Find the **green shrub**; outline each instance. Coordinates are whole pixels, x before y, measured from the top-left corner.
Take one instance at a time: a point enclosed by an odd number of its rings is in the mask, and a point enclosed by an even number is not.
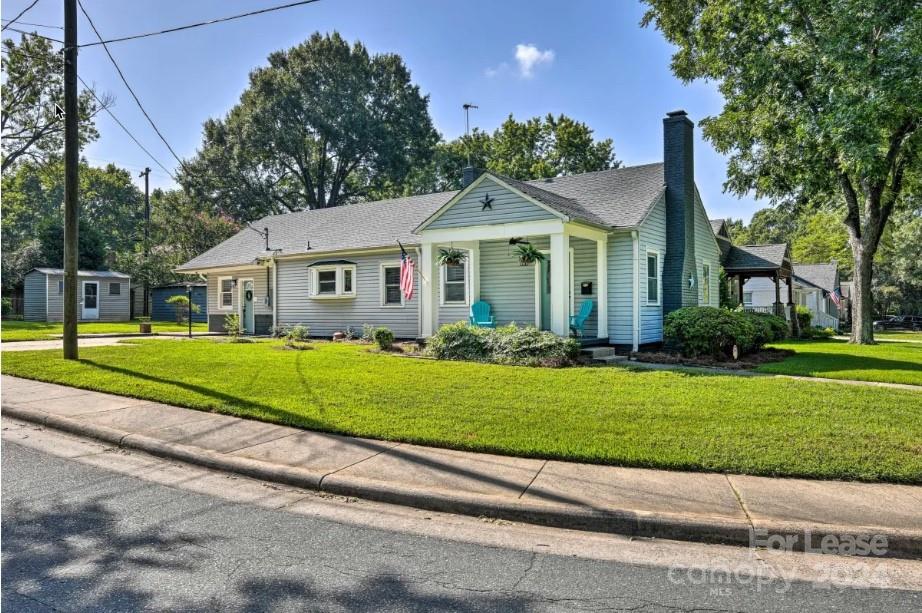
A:
[[[373,335],[374,337],[375,326],[365,323],[362,327],[362,332],[361,339],[363,342],[372,343],[374,340]]]
[[[3,297],[0,301],[0,314],[4,319],[12,315],[13,309],[12,300],[7,297]]]
[[[394,334],[388,327],[377,327],[373,333],[373,340],[381,350],[388,350],[392,348],[395,338]]]
[[[807,307],[799,304],[796,308],[796,314],[801,332],[809,338],[808,331],[810,330],[813,315],[811,310]]]
[[[284,337],[287,344],[292,344],[296,342],[306,342],[310,340],[310,328],[302,324],[296,324],[286,327]]]
[[[755,344],[759,347],[765,344],[778,341],[783,340],[789,335],[789,327],[786,319],[778,316],[766,313],[750,312],[743,312],[755,326],[756,330],[756,335]]]
[[[170,297],[165,300],[166,303],[172,305],[174,309],[174,317],[177,324],[187,323],[187,318],[190,308],[190,301],[187,295],[183,294],[178,294]],[[194,315],[200,313],[200,305],[193,303],[191,305],[191,311]]]
[[[241,327],[239,315],[235,313],[228,313],[224,319],[224,330],[233,340],[237,340],[241,334]]]
[[[686,307],[667,314],[664,324],[664,337],[667,343],[676,345],[686,357],[695,357],[706,355],[719,358],[731,355],[733,346],[736,345],[740,354],[751,352],[761,347],[760,336],[764,337],[767,327],[761,325],[758,331],[751,317],[744,312],[738,312],[711,307]]]
[[[480,328],[463,322],[442,326],[428,341],[426,353],[439,359],[454,360],[482,361],[510,365],[559,367],[573,364],[578,357],[580,346],[576,339],[562,338],[550,332],[541,331],[533,326],[520,328],[512,324],[495,329]]]
[[[816,327],[802,329],[801,337],[807,339],[826,339],[830,338],[836,334],[835,330],[828,327],[824,328]]]
[[[437,359],[450,360],[485,361],[488,357],[483,328],[471,326],[465,322],[459,322],[443,326],[427,341],[426,352]]]

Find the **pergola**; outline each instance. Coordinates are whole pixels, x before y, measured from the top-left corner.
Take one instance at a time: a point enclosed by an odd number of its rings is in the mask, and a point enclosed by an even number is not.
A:
[[[724,257],[723,267],[728,277],[736,277],[738,281],[738,302],[743,305],[743,288],[746,281],[754,277],[768,277],[774,281],[775,291],[774,315],[785,316],[785,309],[781,297],[781,279],[785,280],[787,287],[787,306],[792,327],[797,330],[797,320],[794,308],[793,283],[793,274],[788,244],[778,244],[731,246]]]

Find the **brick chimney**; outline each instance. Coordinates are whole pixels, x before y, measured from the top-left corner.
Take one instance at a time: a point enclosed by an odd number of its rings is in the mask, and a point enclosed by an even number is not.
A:
[[[698,282],[695,261],[695,246],[694,202],[695,194],[693,144],[693,124],[683,109],[668,113],[664,121],[664,176],[666,188],[666,251],[662,278],[664,314],[686,306],[698,305]]]

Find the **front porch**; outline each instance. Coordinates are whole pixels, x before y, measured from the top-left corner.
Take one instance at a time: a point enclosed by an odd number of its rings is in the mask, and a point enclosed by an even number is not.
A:
[[[482,301],[488,303],[496,325],[532,325],[562,336],[570,335],[570,317],[579,313],[585,303],[591,301],[592,309],[582,329],[581,342],[584,346],[608,344],[608,233],[602,230],[559,220],[538,221],[423,231],[420,252],[421,331],[423,336],[431,336],[441,325],[468,320],[471,304]],[[439,263],[440,249],[460,249],[467,255],[462,265],[448,266]],[[545,260],[522,266],[518,256],[518,245],[530,245],[542,253]]]

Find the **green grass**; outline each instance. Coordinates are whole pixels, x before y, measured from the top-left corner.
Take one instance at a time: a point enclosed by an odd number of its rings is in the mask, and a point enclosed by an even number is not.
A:
[[[922,343],[922,332],[906,331],[885,331],[883,332],[874,332],[874,338],[878,340],[907,340],[916,341]]]
[[[819,341],[790,341],[770,345],[774,347],[793,350],[797,354],[780,362],[761,365],[757,370],[768,373],[811,376],[828,378],[922,385],[922,344],[882,341],[875,345],[854,345],[842,340],[831,339]]]
[[[53,339],[57,335],[63,334],[63,323],[55,323],[15,320],[4,320],[0,325],[0,341],[5,342],[43,340]],[[126,322],[94,322],[78,324],[78,334],[94,334],[135,333],[139,331],[139,321],[134,320]],[[189,326],[168,322],[152,322],[153,332],[167,332],[186,331]],[[208,325],[204,323],[193,323],[193,331],[206,331]]]
[[[126,345],[82,349],[80,362],[65,362],[57,351],[6,353],[3,357],[3,373],[329,432],[513,455],[660,468],[922,483],[922,392],[754,377],[602,368],[545,369],[414,359],[371,352],[365,346],[312,342],[313,349],[302,351],[281,350],[275,341],[236,344],[200,339],[185,342],[133,341]]]

